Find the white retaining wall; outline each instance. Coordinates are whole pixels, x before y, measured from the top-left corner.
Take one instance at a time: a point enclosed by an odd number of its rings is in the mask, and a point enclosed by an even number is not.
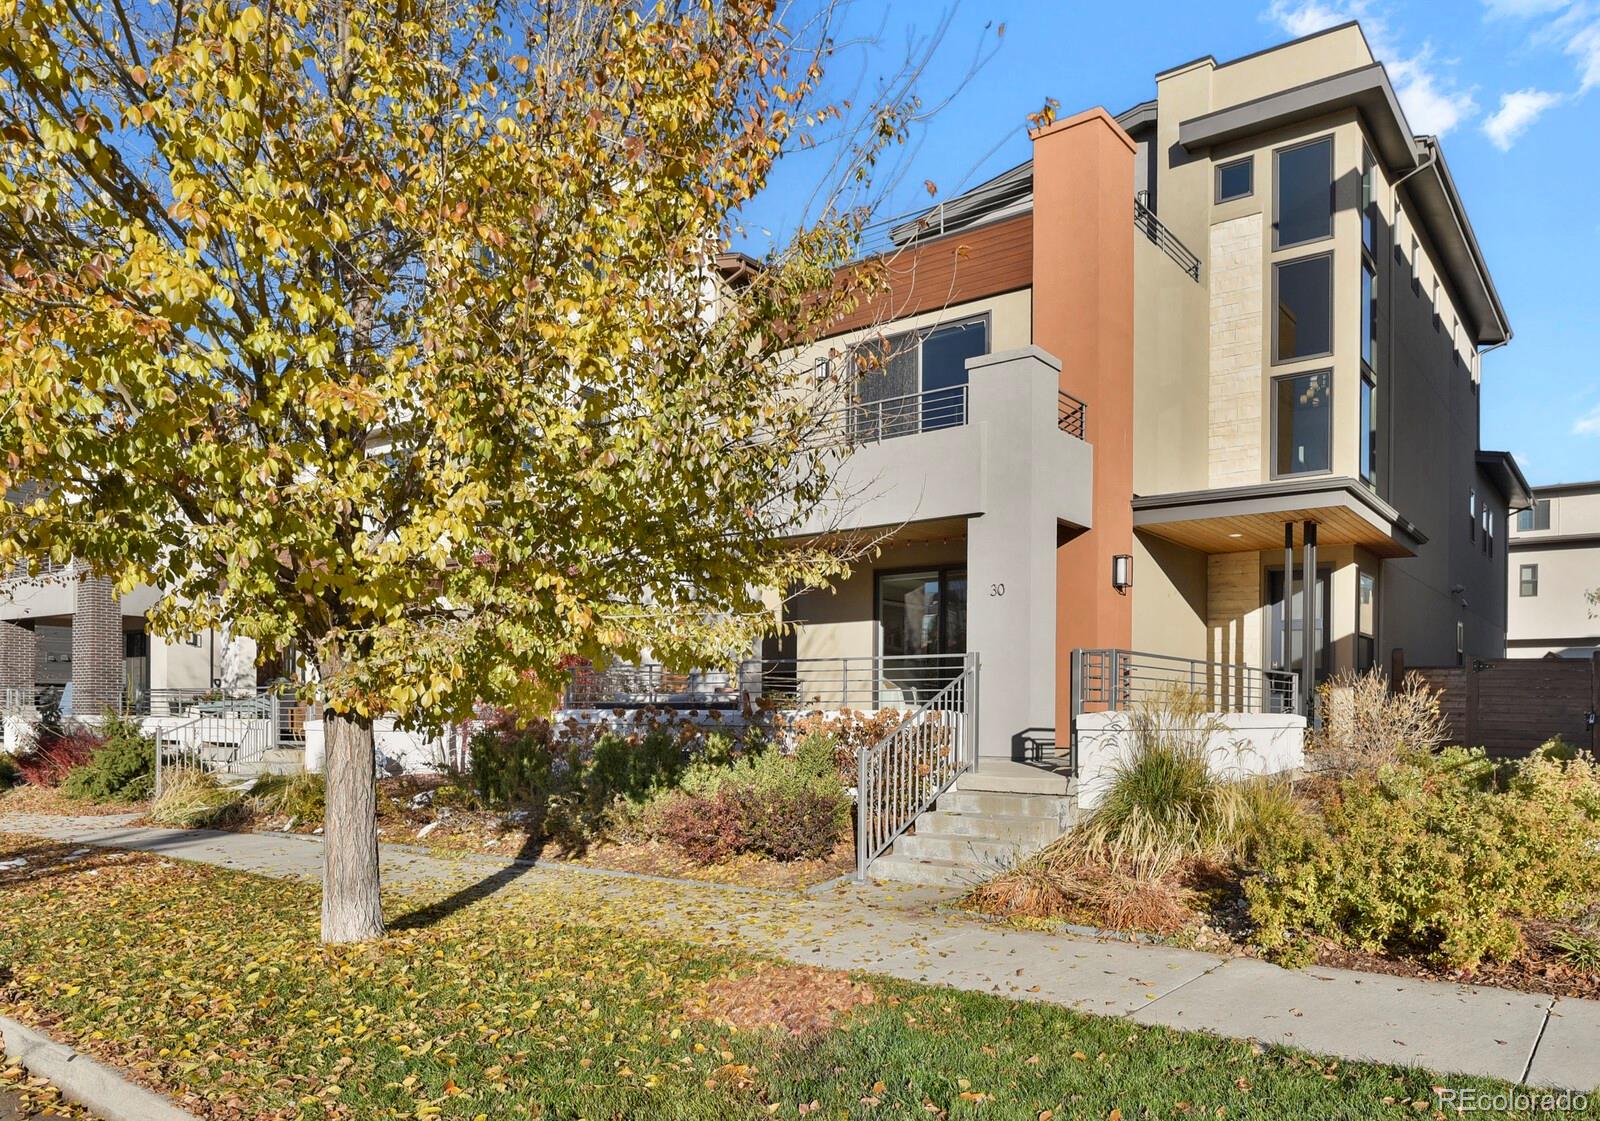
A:
[[[1207,741],[1211,771],[1220,777],[1234,778],[1296,771],[1304,766],[1305,718],[1299,715],[1211,713],[1205,719],[1218,725]],[[1110,786],[1118,764],[1125,758],[1132,743],[1128,714],[1123,712],[1084,713],[1077,716],[1077,799],[1080,807],[1087,810],[1097,807]]]

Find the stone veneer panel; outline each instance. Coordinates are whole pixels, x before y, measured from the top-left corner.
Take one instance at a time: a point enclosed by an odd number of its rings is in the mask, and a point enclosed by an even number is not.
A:
[[[1207,559],[1207,657],[1211,662],[1262,666],[1261,579],[1258,554],[1251,552],[1212,554]]]
[[[1263,416],[1262,411],[1263,300],[1262,215],[1254,214],[1219,223],[1210,229],[1208,445],[1209,488],[1254,484],[1262,481]]]
[[[94,716],[118,707],[123,684],[124,648],[120,606],[114,594],[112,582],[107,578],[84,575],[78,580],[72,631],[72,715]]]

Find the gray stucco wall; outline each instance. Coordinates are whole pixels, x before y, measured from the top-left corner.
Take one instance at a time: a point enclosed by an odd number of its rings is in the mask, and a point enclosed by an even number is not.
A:
[[[1448,324],[1434,314],[1430,289],[1412,280],[1410,264],[1391,250],[1381,256],[1380,303],[1380,376],[1380,493],[1429,538],[1414,557],[1385,563],[1379,591],[1379,644],[1381,657],[1402,646],[1411,664],[1454,664],[1456,621],[1465,623],[1465,657],[1502,657],[1505,650],[1507,503],[1477,468],[1480,399],[1468,363],[1457,360]],[[1481,527],[1469,532],[1471,492],[1492,512],[1495,533],[1492,552],[1485,550]]]

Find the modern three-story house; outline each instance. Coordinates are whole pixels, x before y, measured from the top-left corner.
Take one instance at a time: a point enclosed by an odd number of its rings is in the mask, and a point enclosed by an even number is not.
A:
[[[982,668],[981,753],[1015,759],[1041,744],[1065,743],[1074,711],[1074,651],[1146,651],[1178,665],[1250,667],[1221,704],[1305,710],[1309,688],[1334,671],[1384,665],[1397,648],[1413,666],[1505,654],[1507,517],[1530,502],[1526,483],[1510,455],[1480,447],[1481,354],[1510,341],[1511,328],[1437,139],[1413,134],[1384,69],[1355,22],[1229,62],[1204,57],[1156,75],[1154,98],[1116,116],[1095,108],[1034,131],[1031,160],[891,230],[888,291],[841,322],[803,361],[856,364],[856,392],[844,424],[852,439],[834,523],[884,534],[882,554],[838,587],[787,604],[798,631],[783,653],[800,658],[977,654]],[[1115,670],[1125,681],[1140,661],[1131,654]]]

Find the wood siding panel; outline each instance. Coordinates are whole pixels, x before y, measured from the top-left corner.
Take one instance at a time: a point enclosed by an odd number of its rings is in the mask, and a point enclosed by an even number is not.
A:
[[[828,326],[828,335],[843,333],[1031,286],[1033,261],[1032,214],[1026,214],[939,238],[879,257],[858,267],[881,267],[887,271],[888,285],[865,300],[859,308]]]
[[[1441,693],[1441,711],[1450,725],[1452,742],[1485,747],[1493,756],[1524,755],[1558,734],[1573,746],[1592,749],[1600,745],[1587,721],[1600,689],[1600,660],[1520,659],[1479,660],[1466,667],[1405,667]]]

